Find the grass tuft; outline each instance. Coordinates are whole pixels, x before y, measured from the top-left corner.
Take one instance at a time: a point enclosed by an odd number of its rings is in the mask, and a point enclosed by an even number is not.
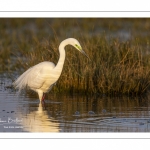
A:
[[[150,85],[150,65],[149,58],[145,51],[137,44],[133,44],[129,42],[120,42],[116,39],[112,39],[108,42],[105,36],[100,36],[93,38],[88,37],[79,40],[83,46],[85,51],[92,61],[90,61],[72,47],[68,46],[66,49],[66,59],[63,70],[62,74],[52,92],[60,93],[64,92],[72,94],[74,93],[89,94],[103,94],[113,96],[124,95],[140,95],[146,92]],[[58,48],[59,44],[58,40],[54,39],[53,41],[47,40],[45,38],[44,42],[37,42],[34,50],[26,52],[22,55],[26,58],[24,62],[19,56],[18,61],[18,67],[22,66],[23,70],[27,69],[31,66],[43,61],[51,61],[57,64],[59,56]]]

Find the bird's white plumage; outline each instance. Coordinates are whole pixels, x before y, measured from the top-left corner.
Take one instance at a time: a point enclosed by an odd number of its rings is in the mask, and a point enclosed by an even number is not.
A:
[[[19,89],[19,91],[27,87],[34,91],[38,93],[40,101],[41,100],[43,100],[43,93],[46,93],[50,91],[53,86],[54,85],[55,85],[61,74],[63,67],[65,59],[65,46],[70,44],[71,45],[73,46],[82,53],[88,57],[82,49],[80,44],[76,39],[72,38],[68,38],[60,43],[59,47],[59,51],[60,55],[59,60],[56,66],[55,65],[54,63],[46,61],[44,62],[42,62],[30,68],[19,77],[18,78],[13,84],[15,88]]]
[[[51,62],[45,61],[46,62],[42,62],[30,68],[25,72],[13,83],[16,88],[20,90],[21,90],[27,87],[28,88],[32,89],[32,90],[36,91],[36,89],[40,89],[46,81],[46,79],[49,79],[50,78],[49,75],[52,69],[54,69],[55,65],[55,64]]]

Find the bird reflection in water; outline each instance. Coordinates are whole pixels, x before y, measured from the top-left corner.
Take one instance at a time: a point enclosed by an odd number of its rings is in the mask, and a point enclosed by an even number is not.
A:
[[[51,117],[50,116],[48,113],[49,112],[42,107],[42,103],[39,103],[39,105],[37,111],[31,111],[30,113],[23,117],[23,122],[24,130],[28,132],[59,132],[59,123]]]

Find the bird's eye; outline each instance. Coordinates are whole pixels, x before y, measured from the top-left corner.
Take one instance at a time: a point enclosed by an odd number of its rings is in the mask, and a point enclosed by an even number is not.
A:
[[[79,47],[76,43],[75,45],[79,50]]]

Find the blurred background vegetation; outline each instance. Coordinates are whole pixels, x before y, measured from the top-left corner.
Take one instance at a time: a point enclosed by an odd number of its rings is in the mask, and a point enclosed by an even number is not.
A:
[[[75,51],[73,47],[69,46],[66,47],[66,60],[62,74],[57,84],[53,89],[53,93],[63,93],[61,92],[70,93],[92,94],[119,95],[140,95],[148,91],[150,86],[150,44],[150,18],[0,18],[0,71],[3,73],[8,73],[10,77],[14,80],[22,73],[30,67],[43,61],[53,61],[56,65],[59,57],[58,47],[61,41],[67,38],[72,37],[78,39],[85,52],[90,56],[91,62],[77,51]]]

